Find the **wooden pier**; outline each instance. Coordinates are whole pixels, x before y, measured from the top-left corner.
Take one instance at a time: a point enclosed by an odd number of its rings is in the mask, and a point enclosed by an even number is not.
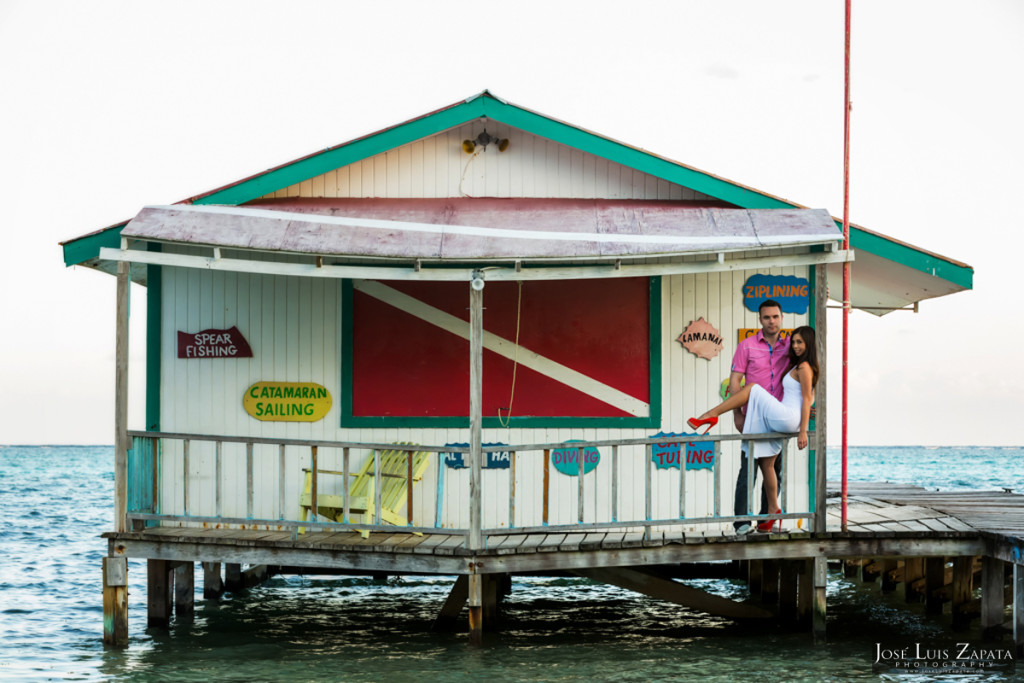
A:
[[[204,563],[207,598],[257,582],[275,573],[431,574],[457,576],[451,595],[440,610],[439,623],[450,624],[469,601],[471,635],[494,626],[511,574],[573,573],[715,614],[743,619],[772,618],[811,625],[817,639],[824,639],[826,562],[842,560],[848,576],[861,575],[866,582],[880,578],[883,591],[895,591],[901,583],[908,601],[925,601],[928,614],[941,614],[945,602],[950,602],[954,627],[965,626],[978,616],[987,635],[998,638],[1008,629],[1019,652],[1024,640],[1024,495],[993,491],[929,491],[919,487],[884,483],[853,483],[850,488],[848,530],[840,529],[838,492],[830,489],[825,532],[811,533],[795,529],[783,533],[739,535],[718,531],[591,529],[578,533],[513,533],[490,537],[485,548],[470,550],[466,536],[440,533],[374,532],[366,539],[357,531],[284,531],[165,527],[107,533],[110,558],[146,558],[149,562],[149,624],[166,625],[175,599],[190,609],[194,561]],[[749,580],[753,600],[741,604],[694,589],[673,580],[723,561],[732,561],[730,571]],[[980,579],[981,602],[970,598]],[[1004,623],[1008,600],[1013,607],[1010,623]]]

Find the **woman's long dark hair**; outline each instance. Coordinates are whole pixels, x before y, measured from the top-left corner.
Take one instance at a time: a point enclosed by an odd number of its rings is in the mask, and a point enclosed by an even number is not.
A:
[[[791,343],[790,345],[788,355],[792,367],[796,367],[802,362],[807,362],[812,370],[812,386],[816,385],[819,375],[819,366],[817,357],[816,338],[816,334],[813,328],[809,326],[802,326],[793,330],[789,337],[791,341],[794,335],[799,335],[805,344],[805,352],[803,356],[798,358],[795,354]]]

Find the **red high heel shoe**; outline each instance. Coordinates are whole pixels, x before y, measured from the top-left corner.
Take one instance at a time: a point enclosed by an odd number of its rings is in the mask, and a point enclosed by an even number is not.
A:
[[[707,427],[702,434],[707,434],[711,428],[717,425],[718,421],[718,417],[703,418],[705,419],[695,418],[689,418],[686,423],[695,431],[701,427],[706,425]]]
[[[771,533],[777,522],[778,524],[778,531],[782,532],[782,519],[777,520],[771,520],[759,522],[757,526],[758,531],[762,533]],[[782,510],[780,509],[770,514],[782,514]]]

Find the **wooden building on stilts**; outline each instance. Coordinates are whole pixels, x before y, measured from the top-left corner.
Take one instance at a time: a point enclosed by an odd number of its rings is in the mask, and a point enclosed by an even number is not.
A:
[[[972,287],[971,267],[855,226],[849,253],[829,212],[800,206],[508,103],[486,91],[459,103],[173,205],[144,207],[132,220],[64,243],[64,261],[117,274],[117,305],[114,522],[103,570],[105,640],[127,643],[126,558],[147,560],[149,624],[167,624],[172,606],[191,607],[195,565],[203,567],[206,597],[274,573],[330,571],[456,576],[438,620],[456,619],[467,602],[471,638],[493,624],[510,574],[570,572],[734,618],[790,617],[824,635],[826,559],[985,556],[997,572],[1021,555],[972,529],[836,530],[828,515],[825,458],[827,378],[818,387],[816,428],[806,451],[785,434],[782,529],[758,538],[733,533],[734,520],[760,521],[750,485],[745,515],[733,514],[740,439],[727,424],[698,439],[684,421],[718,401],[738,340],[758,329],[757,304],[768,297],[783,302],[784,328],[815,325],[822,359],[829,284],[856,252],[853,305],[879,314]],[[692,566],[734,559],[775,604],[736,603],[675,582]],[[146,396],[127,395],[129,282],[146,285]],[[127,429],[127,405],[145,400],[145,430]]]

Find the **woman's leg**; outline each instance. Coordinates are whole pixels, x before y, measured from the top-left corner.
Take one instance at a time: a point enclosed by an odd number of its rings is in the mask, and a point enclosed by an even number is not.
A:
[[[741,388],[736,394],[732,395],[723,402],[700,415],[700,419],[719,416],[729,411],[747,404],[752,388],[758,385],[752,384],[748,384]]]
[[[763,477],[763,486],[767,501],[769,514],[773,514],[781,509],[778,500],[778,481],[776,475],[774,464],[779,456],[775,455],[756,459],[759,466]]]

